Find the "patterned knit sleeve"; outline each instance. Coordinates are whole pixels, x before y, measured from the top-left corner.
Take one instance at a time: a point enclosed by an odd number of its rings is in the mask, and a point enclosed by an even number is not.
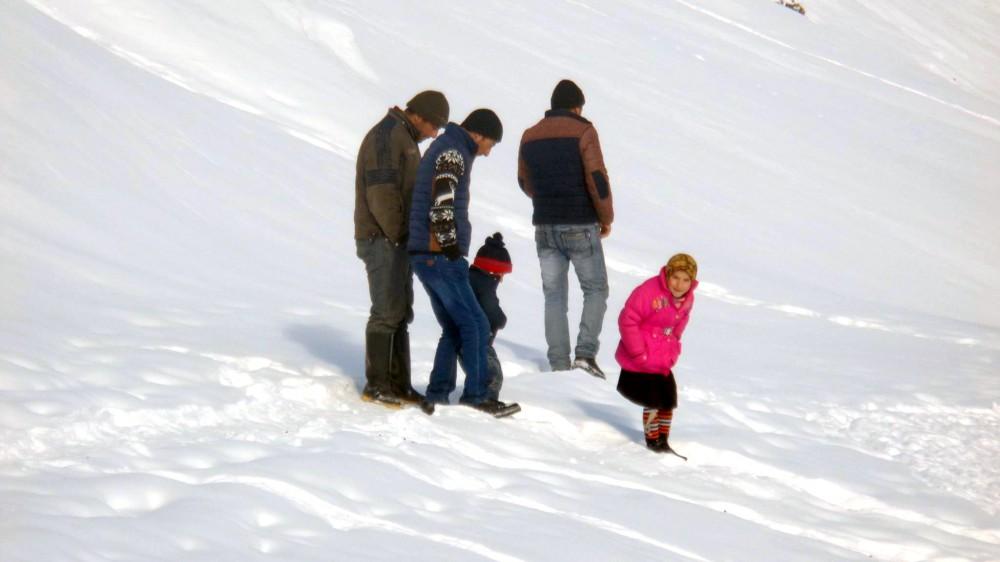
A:
[[[429,213],[431,233],[434,241],[448,258],[453,260],[460,257],[454,211],[455,192],[460,177],[465,173],[464,159],[459,151],[452,149],[443,152],[436,158],[433,185],[432,205]]]

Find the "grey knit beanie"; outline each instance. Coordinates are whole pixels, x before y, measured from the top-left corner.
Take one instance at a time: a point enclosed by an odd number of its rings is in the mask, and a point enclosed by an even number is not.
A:
[[[419,93],[410,100],[407,104],[406,109],[428,121],[439,128],[447,124],[449,117],[450,108],[447,100],[441,92],[431,90],[427,90]]]

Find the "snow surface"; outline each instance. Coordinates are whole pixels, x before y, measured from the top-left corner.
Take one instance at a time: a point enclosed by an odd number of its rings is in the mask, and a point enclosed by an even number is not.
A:
[[[1000,560],[1000,249],[1000,4],[974,0],[814,0],[803,17],[768,0],[709,0],[428,3],[344,0],[3,0],[0,8],[0,561],[191,560]],[[446,91],[456,120],[481,105],[496,109],[507,127],[504,142],[475,166],[472,216],[476,240],[503,230],[516,264],[500,295],[511,322],[496,344],[507,376],[503,396],[525,407],[514,419],[496,420],[457,406],[428,417],[414,409],[392,412],[359,401],[367,289],[352,238],[354,153],[363,134],[387,109],[426,87]],[[575,79],[588,95],[585,115],[598,125],[615,192],[617,221],[606,246],[612,289],[599,361],[611,375],[605,383],[578,372],[546,373],[539,276],[527,201],[515,184],[517,138],[543,114],[552,86],[563,76]],[[677,373],[682,394],[671,441],[690,461],[652,455],[641,444],[639,410],[615,393],[616,315],[629,292],[675,251],[690,251],[701,263],[699,296]],[[423,389],[439,331],[417,283],[417,317],[411,328],[415,378]]]

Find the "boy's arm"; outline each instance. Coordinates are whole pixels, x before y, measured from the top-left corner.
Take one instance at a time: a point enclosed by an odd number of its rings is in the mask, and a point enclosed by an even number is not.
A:
[[[507,318],[500,305],[498,297],[494,294],[486,294],[481,297],[480,304],[489,321],[491,327],[491,331],[495,333],[504,328],[507,322]]]
[[[491,291],[474,283],[472,285],[478,302],[489,322],[491,330],[494,334],[505,327],[507,322],[507,318],[500,305],[498,297],[494,287]]]

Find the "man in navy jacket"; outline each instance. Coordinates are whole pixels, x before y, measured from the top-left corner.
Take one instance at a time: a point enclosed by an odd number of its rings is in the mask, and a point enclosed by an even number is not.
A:
[[[614,216],[610,184],[596,130],[591,122],[581,116],[584,99],[583,92],[571,80],[561,80],[553,91],[550,110],[541,121],[524,132],[519,149],[518,180],[520,187],[533,203],[533,223],[536,227],[536,247],[540,262],[545,302],[545,331],[550,365],[553,371],[580,368],[597,377],[605,378],[596,360],[609,290],[601,239],[609,235]],[[570,364],[570,342],[568,320],[568,269],[572,262],[584,296],[582,315],[575,350],[575,360]]]
[[[471,224],[469,218],[469,189],[471,168],[476,155],[488,156],[493,146],[502,139],[502,124],[494,112],[487,109],[476,109],[459,125],[450,122],[441,136],[431,144],[420,163],[414,188],[410,217],[408,249],[414,271],[428,294],[434,314],[442,329],[426,394],[424,412],[433,413],[433,404],[447,404],[456,379],[455,361],[460,359],[466,378],[460,402],[499,417],[511,414],[521,408],[515,404],[506,404],[487,396],[487,348],[490,336],[489,323],[478,303],[469,282],[469,265],[467,259],[471,236]]]

